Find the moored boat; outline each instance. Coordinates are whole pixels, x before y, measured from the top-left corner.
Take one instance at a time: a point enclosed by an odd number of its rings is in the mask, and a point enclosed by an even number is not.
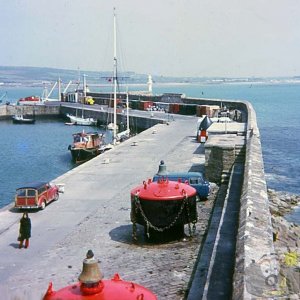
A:
[[[18,106],[19,105],[33,105],[37,104],[42,103],[42,101],[40,97],[38,96],[27,96],[29,97],[21,98],[17,101]]]
[[[118,130],[118,125],[116,125],[113,123],[109,123],[107,126],[107,130],[114,130],[115,127],[117,132]]]
[[[26,118],[22,115],[16,115],[12,116],[13,123],[16,124],[33,124],[35,123],[35,119],[33,118]]]
[[[96,120],[92,118],[87,118],[74,116],[70,114],[66,114],[66,116],[70,119],[70,123],[73,125],[80,125],[89,126],[93,126],[97,124],[97,120]]]
[[[68,148],[71,152],[72,158],[75,163],[81,163],[86,161],[98,155],[106,150],[104,146],[104,141],[103,143],[104,135],[96,132],[92,132],[86,133],[83,131],[73,134],[73,144],[68,146]]]

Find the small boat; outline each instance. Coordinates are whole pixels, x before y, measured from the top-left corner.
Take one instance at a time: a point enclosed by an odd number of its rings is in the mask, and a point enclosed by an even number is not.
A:
[[[96,132],[92,132],[86,133],[84,131],[77,133],[73,134],[73,144],[68,146],[68,150],[72,151],[71,152],[72,158],[75,163],[81,163],[86,161],[100,154],[109,149],[105,147],[104,142],[104,135]]]
[[[27,96],[29,97],[21,98],[17,101],[18,106],[19,105],[33,105],[37,104],[42,103],[42,101],[40,97],[38,96]]]
[[[24,118],[24,116],[22,115],[15,115],[13,116],[12,117],[13,123],[16,124],[33,124],[35,123],[35,119],[33,118]]]
[[[114,130],[115,127],[117,132],[118,130],[118,125],[116,125],[113,123],[109,123],[107,126],[107,130]]]
[[[93,126],[97,124],[97,120],[96,120],[92,118],[86,118],[74,116],[70,114],[66,114],[66,116],[70,119],[70,123],[66,124],[69,125],[71,123],[75,125],[76,125]]]

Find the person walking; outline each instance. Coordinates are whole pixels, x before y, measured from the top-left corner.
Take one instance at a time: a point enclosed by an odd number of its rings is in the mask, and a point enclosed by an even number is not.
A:
[[[29,246],[29,239],[31,236],[31,221],[29,217],[27,212],[25,212],[20,220],[20,224],[19,235],[18,239],[20,243],[19,242],[19,246],[20,250],[23,246],[23,243],[25,239],[25,248],[28,248]]]

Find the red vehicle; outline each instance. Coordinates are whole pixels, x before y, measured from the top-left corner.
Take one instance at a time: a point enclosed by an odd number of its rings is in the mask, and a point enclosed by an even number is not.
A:
[[[48,203],[54,200],[58,200],[59,196],[59,188],[57,185],[51,184],[48,182],[36,182],[28,184],[21,187],[16,190],[15,201],[15,207],[21,209],[44,209]]]

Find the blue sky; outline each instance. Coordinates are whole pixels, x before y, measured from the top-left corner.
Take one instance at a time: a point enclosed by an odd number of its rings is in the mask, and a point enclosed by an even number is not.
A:
[[[168,76],[223,76],[227,77],[260,76],[291,76],[300,75],[300,0],[294,0],[171,0],[110,0],[0,0],[1,15],[0,22],[0,65],[11,66],[30,66],[103,71],[111,70],[113,65],[112,60],[113,7],[116,7],[117,18],[118,50],[119,65],[122,71],[131,71],[148,74]]]

